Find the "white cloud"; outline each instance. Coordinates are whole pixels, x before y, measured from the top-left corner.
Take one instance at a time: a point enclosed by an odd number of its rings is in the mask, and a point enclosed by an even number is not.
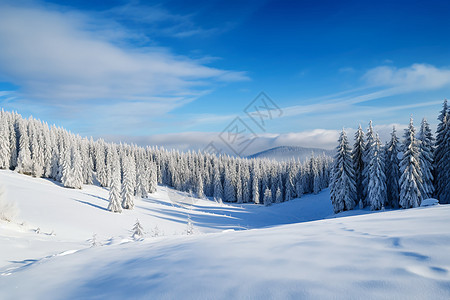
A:
[[[193,150],[194,151],[205,149],[210,142],[213,142],[214,146],[223,153],[234,155],[232,150],[219,138],[219,132],[185,132],[183,133],[175,133],[135,137],[137,136],[108,136],[107,140],[116,142],[123,141],[140,145],[156,145],[165,147],[167,149],[177,149],[181,151]],[[250,155],[264,150],[280,146],[298,146],[312,148],[334,149],[336,147],[338,138],[341,130],[314,129],[295,133],[284,133],[278,134],[270,133],[258,134],[258,136],[242,154],[244,156]],[[397,136],[402,140],[403,131],[407,126],[403,124],[382,124],[380,125],[374,124],[374,131],[379,134],[381,140],[384,142],[389,141],[393,126],[397,128]],[[356,129],[352,128],[345,128],[351,144],[353,144],[353,137]],[[362,124],[364,132],[368,124]]]
[[[369,70],[363,77],[368,83],[374,86],[382,86],[395,87],[400,92],[409,92],[423,90],[433,90],[445,87],[450,85],[450,69],[439,69],[432,65],[416,63],[408,67],[402,68],[397,68],[389,66],[382,66]]]
[[[42,100],[69,101],[84,99],[105,99],[119,101],[129,100],[150,101],[163,95],[170,101],[176,101],[181,96],[193,97],[217,82],[247,80],[245,73],[223,70],[206,66],[195,60],[175,55],[164,49],[156,47],[134,49],[130,47],[119,47],[120,41],[111,40],[111,32],[119,32],[125,30],[116,24],[106,22],[99,26],[101,22],[78,12],[45,8],[38,6],[16,6],[4,4],[0,6],[0,79],[11,82],[21,87],[21,91],[28,97]]]

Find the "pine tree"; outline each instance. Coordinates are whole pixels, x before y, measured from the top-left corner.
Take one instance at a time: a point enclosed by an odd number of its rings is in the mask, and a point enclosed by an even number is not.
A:
[[[71,166],[71,159],[70,154],[68,150],[66,150],[63,155],[62,166],[62,175],[61,180],[62,184],[66,187],[72,187],[73,183],[73,174]]]
[[[16,127],[16,119],[13,114],[10,114],[9,119],[9,129],[10,159],[10,169],[13,170],[17,167],[17,154],[18,156],[17,148]]]
[[[266,188],[264,194],[264,196],[263,201],[265,206],[268,206],[272,204],[272,193],[270,189],[268,188]]]
[[[137,169],[136,188],[136,196],[140,198],[146,198],[148,197],[147,186],[148,179],[147,178],[147,173],[143,164],[142,162],[138,167]]]
[[[198,198],[204,198],[204,188],[203,181],[200,170],[198,170],[196,171],[195,184],[195,194],[196,194]]]
[[[20,173],[27,174],[31,174],[32,170],[32,164],[31,157],[30,144],[28,134],[26,127],[24,123],[26,121],[21,121],[23,122],[19,122],[19,131],[20,135],[19,142],[19,149],[17,161],[17,171]]]
[[[81,189],[83,184],[83,172],[82,168],[83,168],[81,155],[77,147],[77,146],[74,145],[71,149],[72,166],[73,178],[73,188]]]
[[[374,145],[374,141],[375,139],[373,130],[372,121],[369,121],[369,126],[367,130],[366,138],[367,138],[363,157],[364,165],[362,183],[363,187],[364,203],[365,206],[369,206],[370,204],[368,201],[368,190],[367,190],[369,182],[369,165],[370,157],[372,152],[372,148]]]
[[[151,193],[155,193],[157,190],[157,169],[155,164],[154,163],[150,163],[149,170],[150,171],[149,178],[149,188],[148,192]]]
[[[335,213],[353,209],[355,205],[356,195],[356,189],[354,175],[353,163],[351,157],[351,151],[345,130],[342,131],[338,140],[338,145],[336,149],[337,153],[335,157],[334,164],[332,168],[332,177],[330,187],[331,199]]]
[[[437,127],[436,138],[435,163],[435,194],[441,204],[445,204],[450,203],[450,188],[449,184],[450,180],[450,132],[450,112],[447,104],[447,100],[445,98],[441,112],[438,118],[439,122]]]
[[[232,173],[227,170],[226,170],[225,174],[224,183],[224,200],[227,202],[236,202],[236,198],[235,189],[233,185],[232,177],[231,179]]]
[[[369,179],[368,192],[368,201],[366,201],[370,203],[372,210],[379,210],[383,208],[386,201],[386,177],[384,172],[385,168],[382,147],[377,133],[374,143],[373,147],[371,148],[372,152],[370,155],[370,160],[368,165],[369,169],[368,175]]]
[[[420,167],[422,174],[422,188],[421,192],[423,199],[431,198],[434,193],[433,176],[432,174],[433,170],[434,139],[430,128],[428,123],[426,119],[422,119],[421,127],[419,132],[418,141],[420,141],[419,145],[420,159]]]
[[[216,167],[214,171],[214,190],[213,195],[214,199],[221,200],[223,200],[223,189],[222,185],[218,168]]]
[[[135,176],[133,171],[131,169],[135,167],[131,165],[135,163],[133,159],[129,157],[125,157],[124,159],[123,168],[123,178],[121,195],[122,197],[122,207],[125,209],[133,209],[134,207],[134,192],[133,177]]]
[[[255,172],[252,177],[252,199],[255,204],[260,204],[259,184],[259,180],[257,175],[256,172]]]
[[[398,154],[400,152],[399,147],[399,141],[396,135],[396,130],[394,125],[391,135],[391,140],[387,143],[385,151],[386,151],[385,161],[386,161],[385,167],[386,171],[386,178],[387,198],[388,204],[393,208],[399,208],[399,184],[400,174]]]
[[[276,201],[274,202],[278,203],[281,203],[283,200],[282,193],[279,187],[278,187],[276,191]]]
[[[362,199],[365,199],[364,192],[363,180],[364,164],[364,155],[366,146],[364,137],[364,133],[360,124],[357,131],[355,134],[355,141],[352,152],[352,156],[353,166],[355,173],[355,181],[357,194],[356,197],[356,202],[358,202]]]
[[[133,227],[132,232],[132,238],[136,240],[139,240],[143,238],[144,234],[144,230],[138,219],[136,219],[136,222]]]
[[[400,187],[400,206],[403,208],[420,207],[422,197],[421,193],[422,187],[422,176],[420,168],[419,155],[419,147],[415,137],[415,129],[413,125],[413,119],[411,118],[408,128],[405,131],[403,145],[403,156],[400,163],[400,167],[401,175],[399,183]]]
[[[119,213],[123,212],[122,211],[121,202],[121,198],[120,191],[121,193],[120,171],[121,173],[120,167],[120,163],[117,155],[116,154],[113,158],[112,165],[112,171],[110,187],[109,196],[109,203],[108,210],[112,212]]]
[[[7,121],[6,116],[7,115],[3,116],[4,113],[2,111],[2,117],[0,120],[0,169],[8,169],[10,166],[11,155],[10,154],[11,149],[10,145],[9,134],[9,127]]]

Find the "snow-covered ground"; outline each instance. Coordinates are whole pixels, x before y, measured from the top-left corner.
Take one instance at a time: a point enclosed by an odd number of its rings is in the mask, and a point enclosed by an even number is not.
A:
[[[136,201],[136,209],[116,215],[107,211],[108,190],[95,186],[86,186],[81,190],[66,189],[51,180],[38,179],[3,170],[0,174],[0,183],[7,191],[7,197],[16,201],[21,211],[15,223],[0,222],[0,299],[297,299],[301,298],[340,299],[450,299],[450,205],[373,213],[359,210],[333,216],[328,191],[269,207],[253,205],[221,205],[215,202],[185,197],[170,189],[162,187],[148,199]],[[147,233],[143,241],[132,241],[129,233],[137,217]],[[192,219],[196,235],[186,235],[188,215]],[[94,233],[101,246],[89,247]],[[161,236],[153,237],[156,225]]]

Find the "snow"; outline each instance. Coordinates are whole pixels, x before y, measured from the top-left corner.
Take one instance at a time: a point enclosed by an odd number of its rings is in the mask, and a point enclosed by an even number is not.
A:
[[[450,299],[450,205],[438,205],[422,208],[371,213],[367,210],[356,210],[333,215],[328,191],[268,207],[251,204],[228,205],[184,196],[180,193],[164,187],[158,187],[158,193],[150,195],[148,199],[135,201],[136,209],[118,214],[107,211],[108,190],[95,186],[84,186],[82,190],[65,189],[51,180],[38,179],[4,170],[0,172],[0,181],[8,193],[8,198],[16,201],[20,209],[20,214],[15,223],[0,222],[0,299],[262,299],[296,299],[300,298],[343,299]],[[138,218],[147,234],[143,240],[132,241],[131,230]],[[195,227],[195,235],[185,235],[189,216]],[[153,238],[150,233],[156,226],[164,235]],[[89,240],[96,234],[99,246],[91,247]],[[41,233],[34,232],[39,226]]]
[[[438,203],[440,202],[436,199],[431,198],[427,199],[422,200],[421,205],[421,207],[432,206],[440,204]]]

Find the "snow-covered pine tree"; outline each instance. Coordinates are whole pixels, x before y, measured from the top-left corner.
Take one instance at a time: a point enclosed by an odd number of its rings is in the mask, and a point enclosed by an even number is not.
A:
[[[385,151],[386,154],[385,159],[386,181],[387,195],[387,201],[390,207],[395,208],[399,208],[399,184],[400,174],[398,154],[400,152],[399,147],[399,141],[396,135],[396,130],[394,125],[391,135],[391,140],[387,143]]]
[[[264,196],[263,201],[265,206],[268,206],[272,204],[272,193],[270,189],[268,188],[266,188],[264,194]]]
[[[305,177],[303,173],[303,168],[300,164],[300,166],[297,173],[296,178],[295,188],[297,197],[300,198],[301,198],[304,193],[304,183]]]
[[[102,187],[106,187],[108,184],[107,179],[107,169],[105,157],[105,148],[104,143],[101,139],[96,145],[96,158],[95,163],[97,179],[100,184]]]
[[[149,193],[155,193],[157,190],[157,169],[155,163],[151,162],[150,161],[149,168],[149,173],[150,171],[149,178]]]
[[[14,170],[17,166],[18,151],[17,146],[17,139],[16,130],[18,125],[16,122],[16,116],[13,114],[9,114],[8,127],[9,125],[9,134],[10,154],[10,170]]]
[[[19,149],[17,161],[17,172],[29,175],[32,173],[32,162],[31,157],[30,144],[27,130],[24,119],[19,122]]]
[[[368,201],[368,190],[367,190],[369,182],[369,164],[370,158],[372,151],[372,147],[374,146],[374,142],[375,138],[373,128],[372,122],[370,119],[369,125],[367,129],[366,139],[366,143],[364,151],[363,159],[364,163],[363,176],[362,181],[364,197],[363,200],[365,206],[369,206],[370,204]]]
[[[420,167],[422,174],[422,188],[421,193],[423,199],[431,198],[434,193],[433,177],[432,172],[433,172],[434,148],[434,139],[431,130],[427,121],[424,117],[421,123],[421,127],[418,135],[419,147],[420,157],[419,155],[420,163]]]
[[[146,172],[145,167],[143,163],[143,161],[141,161],[139,165],[137,167],[136,189],[136,196],[140,198],[146,198],[148,197],[147,186],[148,181],[147,177],[148,173]]]
[[[82,168],[83,168],[81,156],[77,146],[74,141],[73,147],[72,145],[71,150],[71,154],[72,166],[71,171],[73,174],[73,178],[72,187],[78,189],[82,189],[83,181],[83,172]]]
[[[256,204],[260,204],[259,184],[259,179],[257,173],[255,172],[252,176],[252,201]]]
[[[243,180],[242,184],[243,202],[246,203],[251,202],[251,180],[250,173],[248,167],[248,166],[244,165],[243,170],[242,176]]]
[[[201,173],[202,172],[198,169],[197,168],[195,179],[195,194],[196,194],[198,198],[204,198],[204,188],[203,181]]]
[[[353,164],[351,156],[351,151],[345,130],[342,131],[338,140],[338,145],[336,149],[336,153],[333,167],[332,168],[332,175],[330,187],[331,200],[335,213],[353,209],[355,205],[356,195],[356,188],[355,184]]]
[[[113,156],[112,161],[112,170],[110,187],[109,196],[109,201],[108,210],[112,212],[119,213],[123,212],[122,211],[121,202],[121,184],[120,179],[121,175],[121,171],[119,159],[117,154]]]
[[[214,178],[213,182],[214,188],[213,195],[214,199],[220,200],[219,199],[223,200],[223,189],[220,177],[220,175],[218,167],[216,166],[214,170]]]
[[[123,165],[123,178],[121,195],[122,197],[122,207],[125,209],[133,209],[134,207],[134,191],[133,176],[135,176],[133,171],[131,169],[135,167],[131,165],[134,164],[134,159],[131,158],[127,156],[124,158]]]
[[[361,125],[359,125],[358,129],[355,134],[355,142],[352,150],[352,154],[353,166],[355,173],[355,181],[357,194],[356,197],[356,201],[358,204],[361,199],[365,199],[363,182],[364,162],[364,156],[366,144],[364,136],[364,132],[361,127]]]
[[[445,99],[443,105],[440,115],[438,117],[439,122],[437,127],[436,138],[435,161],[435,194],[441,204],[446,204],[450,203],[450,187],[449,185],[450,179],[450,113],[449,108],[447,103],[447,99]]]
[[[86,184],[92,184],[93,182],[93,161],[90,156],[89,145],[89,141],[85,138],[84,138],[81,144],[81,153],[83,164],[83,183]]]
[[[229,202],[236,202],[236,196],[235,189],[233,185],[233,179],[230,177],[234,174],[227,169],[225,170],[224,183],[224,201]]]
[[[32,175],[39,178],[43,176],[44,172],[44,152],[40,144],[39,138],[39,134],[36,127],[39,126],[38,122],[29,122],[30,141],[30,145],[32,164]]]
[[[276,191],[276,198],[275,196],[276,200],[275,203],[281,203],[283,200],[282,193],[279,187],[278,187]]]
[[[400,169],[401,175],[399,183],[400,189],[400,199],[399,203],[402,208],[408,208],[420,206],[422,198],[421,192],[422,188],[422,177],[419,160],[420,158],[419,147],[415,137],[415,130],[412,117],[411,116],[409,126],[405,131],[403,145],[403,156],[400,163]]]
[[[371,147],[372,152],[370,156],[370,160],[368,165],[369,169],[368,176],[369,180],[368,189],[368,201],[365,201],[370,203],[372,210],[380,210],[385,205],[386,201],[386,181],[384,159],[383,155],[383,151],[380,140],[377,133],[376,136],[373,147]]]
[[[313,162],[311,172],[312,170],[313,180],[313,192],[314,194],[318,194],[321,190],[321,178],[319,172],[318,164],[315,158],[312,159]]]
[[[0,120],[0,169],[8,169],[10,166],[11,155],[10,154],[11,149],[10,145],[9,134],[9,127],[8,125],[6,116],[4,112],[2,110],[2,116]]]
[[[62,174],[61,181],[64,187],[72,187],[73,178],[73,174],[71,166],[71,159],[70,152],[67,150],[63,153],[62,158]]]
[[[289,201],[293,199],[295,194],[294,185],[295,178],[294,169],[293,165],[289,165],[289,169],[288,171],[286,180],[285,185],[285,201]]]
[[[144,234],[144,230],[141,224],[140,223],[139,219],[136,219],[136,222],[133,227],[132,232],[132,238],[135,240],[139,240],[143,238]]]

